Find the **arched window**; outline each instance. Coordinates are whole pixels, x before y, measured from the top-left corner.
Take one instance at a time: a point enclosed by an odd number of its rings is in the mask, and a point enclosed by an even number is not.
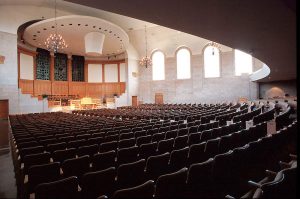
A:
[[[177,61],[177,79],[187,79],[191,78],[191,62],[190,64],[191,57],[190,52],[189,50],[185,48],[181,48],[181,49],[177,51],[176,55]]]
[[[164,80],[165,78],[165,58],[164,54],[160,51],[155,51],[152,55],[152,61],[153,65],[152,66],[152,70],[153,80]]]
[[[235,49],[235,75],[240,76],[242,73],[246,73],[251,74],[252,72],[252,56],[246,53],[239,50]]]
[[[220,52],[218,48],[211,46],[207,46],[204,51],[204,72],[205,78],[207,78],[220,77]]]

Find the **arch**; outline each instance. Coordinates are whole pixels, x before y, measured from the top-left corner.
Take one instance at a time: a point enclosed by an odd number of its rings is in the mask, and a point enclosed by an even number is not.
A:
[[[191,77],[191,51],[186,47],[181,47],[176,50],[177,75],[177,79],[190,79]]]
[[[220,77],[220,52],[219,48],[210,45],[206,45],[203,51],[204,59],[204,77],[207,78],[211,78]]]
[[[164,53],[160,50],[156,50],[151,54],[152,64],[152,79],[155,80],[165,80],[165,57]]]

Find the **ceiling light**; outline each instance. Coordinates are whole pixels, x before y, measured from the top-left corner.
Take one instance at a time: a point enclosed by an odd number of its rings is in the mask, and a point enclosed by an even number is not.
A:
[[[59,52],[58,51],[68,47],[68,46],[65,41],[60,34],[57,33],[57,29],[56,14],[57,14],[56,7],[56,0],[55,1],[55,33],[51,33],[48,37],[45,42],[45,45],[49,51],[51,51],[55,53]]]
[[[215,54],[214,49],[216,48],[220,50],[220,44],[219,44],[215,42],[212,41],[208,43],[208,46],[212,46],[213,47],[212,50],[212,55],[214,55]]]
[[[139,62],[140,66],[142,66],[146,68],[149,66],[150,67],[152,66],[152,62],[151,57],[150,59],[147,55],[147,35],[146,24],[145,26],[145,57],[142,58]]]

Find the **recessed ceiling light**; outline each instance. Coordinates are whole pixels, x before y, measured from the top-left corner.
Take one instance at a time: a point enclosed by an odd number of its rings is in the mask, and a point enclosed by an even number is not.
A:
[[[37,31],[37,33],[40,33],[40,31]]]
[[[33,40],[35,41],[37,39],[34,38]]]
[[[99,27],[99,30],[101,30],[101,27]]]
[[[71,26],[72,24],[73,23],[68,24]]]
[[[55,28],[55,26],[50,27],[53,28]]]
[[[36,37],[36,35],[33,35],[33,37]]]
[[[88,26],[88,24],[85,24],[85,26]]]
[[[94,29],[96,26],[93,26]]]
[[[107,31],[107,29],[103,30],[106,31]]]
[[[81,24],[78,24],[79,27]]]
[[[61,26],[64,26],[64,24],[61,24]]]
[[[112,31],[109,31],[109,33],[112,33]]]
[[[43,30],[48,30],[45,28],[43,28]]]

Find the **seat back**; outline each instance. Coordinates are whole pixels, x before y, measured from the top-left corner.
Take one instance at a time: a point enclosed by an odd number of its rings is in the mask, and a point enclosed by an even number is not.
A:
[[[54,181],[59,180],[60,176],[60,163],[58,162],[52,162],[52,163],[37,165],[31,166],[28,171],[28,181],[29,193],[31,193],[35,190],[34,189],[38,184],[50,182]]]
[[[118,165],[126,163],[132,162],[137,160],[138,150],[139,150],[137,146],[131,146],[133,147],[123,148],[118,150],[117,155],[117,163]]]
[[[89,156],[87,155],[76,158],[68,159],[64,161],[61,167],[63,172],[63,175],[66,177],[73,176],[77,176],[79,179],[85,173],[89,171]]]
[[[53,161],[55,162],[57,161],[61,163],[67,159],[75,158],[76,156],[76,149],[74,148],[68,148],[70,149],[58,150],[54,151],[52,155]]]
[[[117,179],[118,189],[128,188],[139,185],[140,184],[144,182],[144,171],[146,163],[147,162],[143,159],[142,159],[138,161],[125,164],[121,164],[118,168],[117,173]]]
[[[110,197],[112,194],[116,189],[116,185],[115,181],[116,171],[115,167],[109,167],[109,168],[102,170],[93,172],[89,172],[83,175],[81,182],[82,194],[83,197],[87,199],[94,198],[101,195],[105,195]]]
[[[60,180],[48,183],[43,183],[38,185],[35,189],[35,198],[38,199],[44,199],[63,198],[77,198],[78,196],[78,181],[77,177],[73,176]]]
[[[104,153],[94,154],[94,155],[92,159],[92,166],[94,171],[102,170],[106,169],[110,167],[115,167],[115,165],[116,151],[112,150],[113,151],[102,152]]]
[[[24,170],[23,168],[24,174],[27,174],[28,170],[31,166],[36,165],[46,164],[50,162],[50,153],[48,152],[43,152],[45,153],[40,153],[28,155],[27,154],[24,158]]]
[[[146,159],[150,156],[156,155],[157,143],[158,142],[150,142],[152,143],[144,144],[140,145],[139,150],[139,158]]]
[[[150,180],[138,186],[130,188],[118,190],[113,194],[112,199],[123,198],[134,198],[141,199],[139,198],[148,199],[152,199],[154,194],[155,188],[155,184],[153,180]]]
[[[157,148],[158,154],[161,154],[167,152],[171,152],[173,149],[174,139],[172,138],[170,139],[168,139],[162,140],[158,142],[158,146]]]
[[[147,160],[146,165],[146,174],[149,180],[150,179],[156,180],[159,175],[166,173],[168,169],[168,165],[170,154],[171,153],[167,152],[166,153],[159,155],[154,156],[150,156]]]
[[[169,170],[173,172],[174,171],[178,170],[186,166],[187,165],[187,161],[189,149],[189,147],[186,147],[181,149],[175,150],[173,150],[170,155],[169,166]]]
[[[155,191],[155,198],[181,198],[185,196],[184,191],[185,184],[187,177],[188,169],[185,167],[173,173],[162,175],[157,179]]]

